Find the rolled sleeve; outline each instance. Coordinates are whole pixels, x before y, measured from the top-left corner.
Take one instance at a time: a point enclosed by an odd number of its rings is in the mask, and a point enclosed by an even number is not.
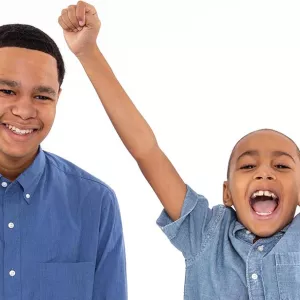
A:
[[[214,222],[220,215],[220,210],[218,205],[212,209],[209,208],[208,200],[203,196],[196,193],[191,187],[187,185],[187,192],[184,201],[180,218],[173,222],[164,209],[157,220],[157,224],[162,230],[174,246],[180,251],[181,251],[186,259],[190,259],[199,253],[201,249],[207,242],[209,238],[209,233],[213,226]]]

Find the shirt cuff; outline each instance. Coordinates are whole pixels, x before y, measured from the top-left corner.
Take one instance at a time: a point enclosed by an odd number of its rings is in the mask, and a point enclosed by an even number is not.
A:
[[[192,190],[190,186],[186,185],[187,186],[187,190],[182,209],[180,218],[178,220],[174,221],[170,218],[165,210],[163,210],[156,222],[157,224],[171,241],[176,235],[181,225],[186,218],[193,210],[196,206],[199,199],[198,200],[199,196],[194,190]]]

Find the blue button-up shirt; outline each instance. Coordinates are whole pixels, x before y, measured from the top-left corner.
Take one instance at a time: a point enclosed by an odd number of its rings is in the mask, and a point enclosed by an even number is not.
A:
[[[24,171],[15,181],[11,182],[0,175],[0,241],[0,299],[8,300],[127,300],[126,269],[122,225],[117,200],[114,191],[102,182],[71,163],[55,155],[40,150],[31,166]]]
[[[300,300],[300,216],[296,216],[291,224],[271,237],[260,239],[253,244],[254,235],[247,230],[237,219],[235,211],[222,205],[218,205],[210,209],[206,198],[197,194],[188,186],[180,218],[173,223],[164,210],[157,222],[174,246],[182,252],[186,263],[186,276],[184,292],[184,299],[189,300]]]

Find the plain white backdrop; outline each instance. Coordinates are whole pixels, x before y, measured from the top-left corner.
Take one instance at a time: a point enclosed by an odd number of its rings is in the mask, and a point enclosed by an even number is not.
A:
[[[222,185],[226,175],[227,162],[231,149],[239,138],[250,131],[261,128],[271,128],[281,131],[300,143],[299,125],[300,71],[300,6],[299,1],[183,0],[94,0],[90,2],[96,7],[102,23],[98,44],[122,85],[152,127],[162,148],[169,157],[185,181],[195,190],[209,199],[211,206],[222,202]],[[183,257],[169,242],[155,223],[162,208],[160,203],[140,172],[136,164],[120,141],[102,107],[93,88],[80,64],[67,47],[57,19],[62,9],[77,2],[66,1],[12,0],[1,2],[1,24],[14,23],[24,23],[33,25],[43,30],[56,41],[63,55],[66,66],[66,75],[61,96],[58,105],[56,121],[51,133],[42,145],[43,149],[57,154],[71,161],[107,183],[117,192],[122,216],[127,254],[129,300],[161,300],[166,299],[183,300],[185,267]]]

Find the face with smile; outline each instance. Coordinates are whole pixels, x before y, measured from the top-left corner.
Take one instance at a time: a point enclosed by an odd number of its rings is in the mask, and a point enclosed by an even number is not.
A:
[[[277,132],[269,130],[261,130],[250,134],[243,138],[236,146],[233,152],[230,164],[229,180],[224,183],[224,188],[223,199],[226,206],[234,206],[237,214],[238,219],[246,228],[259,237],[268,237],[281,230],[292,221],[300,198],[300,167],[299,152],[296,145],[287,137]]]
[[[17,162],[21,161],[25,162],[33,159],[40,144],[48,134],[53,124],[56,111],[56,107],[60,92],[58,78],[57,63],[54,57],[43,52],[21,48],[13,47],[0,48],[0,164],[6,165],[8,161],[12,161]]]

